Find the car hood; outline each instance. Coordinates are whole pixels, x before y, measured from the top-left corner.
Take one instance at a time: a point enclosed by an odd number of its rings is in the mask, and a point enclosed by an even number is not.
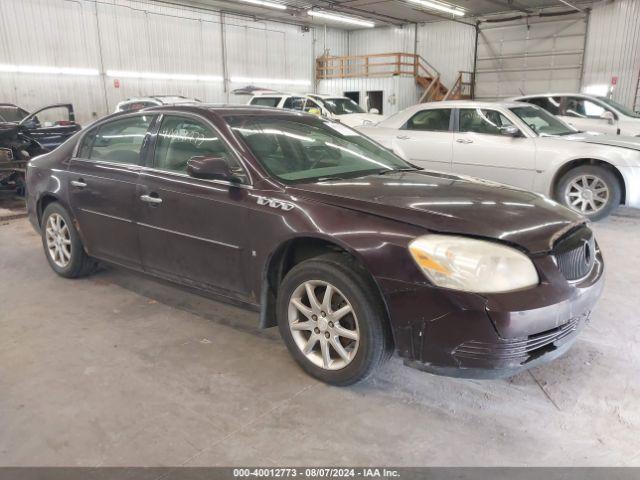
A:
[[[561,137],[569,140],[576,141],[580,141],[593,144],[618,147],[636,150],[640,150],[640,137],[622,136],[617,136],[601,134],[590,132],[582,132]]]
[[[366,125],[373,125],[383,120],[383,116],[379,114],[363,113],[356,113],[350,114],[337,115],[336,118],[346,125],[354,127]]]
[[[494,239],[517,245],[532,253],[544,252],[551,249],[556,239],[575,226],[585,222],[584,218],[542,195],[474,178],[419,171],[366,176],[355,179],[327,181],[297,185],[287,188],[292,194],[320,202],[364,212],[422,227],[430,231],[466,235]]]

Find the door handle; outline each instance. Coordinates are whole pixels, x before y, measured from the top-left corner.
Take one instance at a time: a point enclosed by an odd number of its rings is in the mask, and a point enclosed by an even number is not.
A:
[[[82,180],[84,179],[81,179],[77,180],[73,180],[70,182],[72,186],[79,188],[83,188],[87,187],[87,184]]]
[[[400,140],[410,140],[411,137],[404,135],[398,135],[396,138]]]
[[[160,204],[162,203],[162,199],[160,197],[148,195],[140,195],[140,199],[144,202],[152,204]]]

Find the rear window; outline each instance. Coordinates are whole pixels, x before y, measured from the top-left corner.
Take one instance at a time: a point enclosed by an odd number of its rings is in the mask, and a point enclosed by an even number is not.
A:
[[[282,97],[256,97],[251,100],[250,104],[256,106],[277,107],[280,102]]]

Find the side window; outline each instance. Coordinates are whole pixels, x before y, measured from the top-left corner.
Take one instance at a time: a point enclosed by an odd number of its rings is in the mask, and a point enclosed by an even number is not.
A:
[[[460,109],[459,124],[459,132],[470,132],[486,134],[501,135],[501,128],[513,125],[512,122],[499,112],[494,110],[475,108],[477,109]]]
[[[564,115],[572,117],[585,118],[601,118],[602,114],[607,110],[603,107],[587,99],[576,97],[566,97],[564,107]]]
[[[312,113],[317,115],[321,115],[322,113],[322,109],[319,104],[312,100],[308,99],[307,99],[305,104],[304,107],[304,111],[308,113]]]
[[[90,153],[87,158],[95,160],[101,160],[120,163],[135,164],[139,163],[141,149],[144,142],[145,136],[153,118],[151,115],[137,115],[132,117],[117,119],[98,127],[97,132]]]
[[[76,157],[86,159],[90,158],[90,154],[97,132],[97,128],[94,128],[83,136],[82,142],[79,148]]]
[[[273,107],[277,107],[280,102],[281,97],[255,97],[250,101],[251,105],[260,106]]]
[[[197,156],[224,157],[232,170],[244,173],[241,166],[229,151],[217,133],[203,123],[189,118],[167,115],[163,120],[158,135],[154,156],[154,167],[162,170],[185,173],[188,160]]]
[[[431,109],[427,110],[424,110],[417,113],[407,121],[404,129],[409,130],[434,131],[449,131],[451,113],[452,109]]]
[[[554,115],[560,114],[560,103],[561,97],[536,97],[524,100],[528,103],[536,105],[546,110],[550,113]]]
[[[283,109],[303,110],[305,102],[305,99],[302,97],[288,97],[285,101],[283,105]]]

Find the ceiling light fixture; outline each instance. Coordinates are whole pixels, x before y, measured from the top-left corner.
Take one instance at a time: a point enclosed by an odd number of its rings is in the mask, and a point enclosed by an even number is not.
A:
[[[106,75],[110,77],[125,78],[150,79],[153,80],[178,80],[191,81],[214,82],[219,82],[223,81],[222,76],[201,75],[187,74],[160,73],[152,72],[118,71],[120,70],[107,70]]]
[[[43,66],[23,65],[0,64],[0,72],[13,73],[51,74],[69,75],[92,76],[98,76],[100,71],[96,69],[80,68],[58,67]]]
[[[296,79],[286,79],[264,78],[245,77],[237,76],[232,76],[229,80],[233,83],[261,84],[295,85],[306,86],[312,85],[310,80]]]
[[[286,6],[281,4],[263,0],[240,0],[240,1],[251,4],[265,7],[269,8],[273,8],[281,10],[286,10]]]
[[[412,3],[418,4],[425,8],[439,11],[451,14],[457,16],[464,16],[465,12],[462,8],[457,6],[443,3],[431,0],[408,0]]]
[[[317,10],[310,10],[306,13],[311,16],[322,18],[338,22],[346,23],[366,27],[371,28],[375,26],[374,22],[341,15],[333,13]]]

